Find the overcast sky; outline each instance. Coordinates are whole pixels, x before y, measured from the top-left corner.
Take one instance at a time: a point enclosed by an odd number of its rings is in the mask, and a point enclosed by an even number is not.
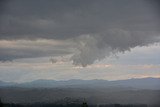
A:
[[[53,79],[57,80],[80,79],[98,79],[115,80],[132,78],[155,77],[160,77],[160,4],[159,0],[84,0],[12,0],[1,0],[0,3],[0,80],[7,81],[21,82],[30,81],[38,79]]]

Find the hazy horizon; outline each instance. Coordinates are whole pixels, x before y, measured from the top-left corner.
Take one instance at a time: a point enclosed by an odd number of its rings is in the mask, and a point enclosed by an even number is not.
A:
[[[24,83],[25,83],[37,81],[42,81],[40,80],[44,81],[42,80],[46,81],[50,81],[63,82],[63,81],[66,82],[64,81],[78,80],[87,81],[98,80],[102,81],[100,80],[104,81],[102,80],[111,82],[115,81],[119,81],[123,80],[121,81],[126,80],[130,80],[134,79],[132,80],[136,79],[134,80],[139,79],[160,79],[159,77],[143,77],[137,78],[139,77],[135,77],[133,78],[121,79],[115,80],[117,79],[113,80],[101,79],[69,79],[63,80],[65,79],[60,80],[52,79],[38,79],[27,81],[20,82],[10,81],[6,81],[0,80],[0,82],[6,82],[11,83],[9,82],[14,83],[19,83],[17,84],[21,83],[19,84]]]

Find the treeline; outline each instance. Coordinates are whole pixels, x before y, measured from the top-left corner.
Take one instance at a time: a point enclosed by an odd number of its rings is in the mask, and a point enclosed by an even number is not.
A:
[[[88,104],[86,101],[82,100],[84,101],[80,100],[75,100],[69,99],[71,98],[65,98],[65,99],[57,101],[58,102],[52,103],[39,103],[27,104],[23,104],[7,103],[3,103],[0,98],[0,107],[160,107],[160,105],[154,105],[138,104],[102,104],[96,105]],[[70,101],[72,100],[72,102]]]
[[[1,107],[147,107],[147,105],[143,104],[136,105],[130,104],[125,105],[119,104],[112,104],[98,105],[88,105],[87,103],[77,104],[65,104],[67,105],[59,104],[46,104],[40,103],[42,104],[38,103],[40,104],[24,104],[26,105],[20,104],[3,104],[3,106]]]

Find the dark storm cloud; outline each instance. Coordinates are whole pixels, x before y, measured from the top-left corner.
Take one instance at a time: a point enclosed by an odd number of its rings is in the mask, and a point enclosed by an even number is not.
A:
[[[85,0],[87,1],[79,0],[51,0],[53,1],[45,0],[33,0],[35,1],[27,0],[17,0],[11,1],[1,1],[1,5],[3,4],[0,16],[0,39],[6,39],[10,40],[15,39],[35,39],[42,38],[47,39],[64,40],[69,39],[71,42],[76,41],[76,46],[74,45],[73,47],[77,48],[79,52],[76,51],[71,59],[75,65],[80,65],[85,66],[92,63],[96,60],[102,59],[106,56],[109,56],[118,52],[123,52],[137,46],[142,46],[147,45],[151,43],[159,42],[160,38],[159,9],[159,4],[160,4],[158,0],[148,1],[150,0],[133,0],[135,1],[123,0],[119,1],[115,0]]]
[[[10,0],[5,2],[1,2],[1,6],[3,3],[3,8],[0,15],[0,39],[14,39],[21,38],[19,39],[28,38],[44,38],[59,39],[70,38],[78,36],[82,34],[87,34],[103,32],[109,28],[118,28],[120,27],[125,29],[134,30],[159,30],[159,24],[157,23],[159,19],[159,15],[155,3],[151,3],[147,0],[143,1],[130,1],[124,0],[120,1],[110,0],[103,0],[99,1],[89,0],[85,1],[79,0],[61,0],[63,1],[55,0],[37,0],[33,1],[29,0],[25,1],[26,0],[16,0],[12,1]]]
[[[15,59],[26,58],[33,58],[38,57],[51,56],[49,57],[54,56],[59,56],[63,55],[61,56],[68,54],[70,54],[70,52],[63,50],[59,50],[57,49],[44,51],[43,49],[39,50],[41,49],[24,49],[26,48],[22,49],[13,49],[15,48],[11,49],[4,49],[0,48],[0,59],[2,62],[5,61],[3,62],[7,61],[11,61]]]
[[[67,55],[73,53],[69,47],[70,47],[70,43],[65,43],[65,41],[61,42],[61,41],[48,40],[42,39],[37,40],[33,41],[29,40],[14,40],[10,41],[6,40],[1,40],[0,43],[0,61],[11,61],[15,59],[25,58],[29,58],[44,57],[51,57]]]
[[[77,49],[80,51],[77,53],[75,53],[71,59],[73,60],[73,64],[78,65],[86,66],[93,63],[94,61],[103,59],[104,58],[113,55],[117,54],[119,52],[131,51],[129,50],[137,46],[148,46],[148,44],[151,44],[160,41],[160,37],[151,32],[138,32],[140,31],[134,32],[128,31],[120,29],[110,29],[103,33],[102,33],[94,35],[84,35],[80,36],[77,38],[75,40],[77,44]]]

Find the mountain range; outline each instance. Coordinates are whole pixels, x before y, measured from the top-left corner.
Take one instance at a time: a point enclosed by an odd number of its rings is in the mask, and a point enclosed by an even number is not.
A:
[[[120,87],[136,89],[160,89],[160,78],[132,78],[134,79],[120,80],[113,81],[103,80],[83,80],[75,79],[64,81],[47,80],[41,79],[30,82],[19,83],[9,82],[0,81],[0,87],[13,87],[30,88],[56,88],[60,87],[75,88],[87,87],[88,88],[100,87],[104,88],[115,87]]]
[[[88,103],[93,104],[116,104],[114,103],[123,104],[143,104],[152,105],[157,104],[159,105],[155,107],[160,107],[159,99],[160,95],[160,78],[143,78],[139,79],[133,78],[134,79],[120,80],[115,81],[99,80],[82,80],[74,79],[65,81],[45,80],[36,80],[31,82],[19,83],[8,82],[0,81],[0,98],[3,102],[8,103],[19,103],[23,104],[34,103],[40,102],[38,103],[55,103],[59,102],[61,103],[76,101],[74,100],[82,101],[85,99]]]

